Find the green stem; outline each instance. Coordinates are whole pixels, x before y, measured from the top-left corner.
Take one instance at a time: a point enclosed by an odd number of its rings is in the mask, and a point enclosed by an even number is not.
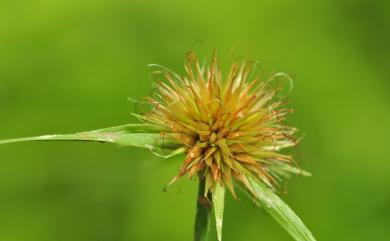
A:
[[[197,205],[195,221],[194,240],[195,241],[207,241],[210,228],[210,222],[212,206],[211,205],[210,200],[211,195],[209,194],[207,199],[204,195],[205,189],[205,179],[200,179],[199,184],[199,186],[197,198]]]

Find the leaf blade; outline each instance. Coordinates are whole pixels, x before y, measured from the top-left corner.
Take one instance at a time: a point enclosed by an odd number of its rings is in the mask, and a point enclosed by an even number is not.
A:
[[[39,141],[84,141],[106,143],[112,143],[124,146],[130,146],[148,149],[158,156],[167,159],[185,153],[186,148],[175,141],[170,133],[152,124],[125,124],[106,128],[69,134],[57,134],[7,139],[0,140],[0,145],[20,142]],[[159,151],[165,152],[159,155]]]
[[[148,148],[147,144],[151,145],[159,138],[160,134],[148,133],[133,133],[111,132],[106,133],[102,132],[79,132],[81,133],[69,134],[61,134],[47,135],[32,137],[27,137],[12,139],[0,140],[0,144],[4,144],[20,142],[33,141],[82,141],[101,142],[114,143],[122,145],[141,147]]]
[[[213,203],[215,216],[216,226],[218,241],[221,241],[222,239],[223,216],[224,208],[225,193],[225,189],[226,188],[222,187],[218,182],[215,187],[215,190],[213,194]]]
[[[159,139],[161,139],[161,132],[163,131],[156,126],[151,124],[126,124],[96,130],[86,131],[70,134],[59,134],[47,135],[9,139],[0,140],[0,144],[4,144],[20,142],[33,141],[83,141],[102,142],[115,143],[121,145],[141,147],[150,149],[150,146],[158,145]]]
[[[286,203],[270,189],[260,182],[251,177],[248,177],[249,182],[252,187],[258,202],[256,203],[263,208],[297,241],[314,241],[316,240],[308,228],[304,224],[301,220]]]
[[[164,130],[159,127],[155,125],[151,124],[125,124],[123,125],[115,126],[111,127],[94,130],[88,132],[98,132],[102,133],[107,132],[121,132],[140,133],[159,133]]]

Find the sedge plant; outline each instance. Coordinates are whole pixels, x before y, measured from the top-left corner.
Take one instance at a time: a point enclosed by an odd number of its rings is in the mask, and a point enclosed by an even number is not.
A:
[[[230,193],[236,200],[238,192],[248,195],[255,203],[272,217],[297,241],[315,241],[314,237],[301,220],[283,201],[277,194],[281,182],[292,174],[310,176],[310,174],[297,166],[292,156],[282,153],[282,149],[295,146],[301,140],[296,135],[297,129],[285,124],[285,119],[293,111],[286,106],[286,102],[279,94],[279,88],[272,85],[270,81],[283,74],[276,74],[264,81],[259,76],[252,78],[250,75],[254,66],[250,62],[240,61],[232,63],[230,70],[226,75],[222,74],[215,51],[209,64],[201,66],[195,53],[190,52],[185,59],[185,75],[181,76],[166,68],[158,65],[150,65],[156,68],[161,77],[154,85],[156,91],[145,100],[150,109],[144,113],[133,114],[140,123],[124,125],[72,134],[52,135],[2,140],[0,144],[27,141],[90,141],[112,143],[149,149],[161,158],[169,158],[179,155],[183,155],[183,161],[180,169],[168,184],[170,185],[183,176],[197,179],[199,184],[193,241],[207,241],[210,227],[211,215],[215,215],[215,224],[218,241],[222,240],[223,217],[225,196]]]

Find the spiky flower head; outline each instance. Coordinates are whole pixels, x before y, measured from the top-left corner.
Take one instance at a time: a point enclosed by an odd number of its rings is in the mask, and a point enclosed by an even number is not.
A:
[[[254,178],[274,189],[277,185],[280,178],[285,177],[292,173],[301,173],[299,169],[295,167],[292,156],[280,153],[281,149],[296,145],[297,141],[293,136],[296,129],[288,126],[284,123],[285,117],[293,111],[285,107],[285,103],[278,95],[278,88],[273,87],[269,80],[261,80],[259,76],[251,78],[250,74],[254,65],[245,61],[240,61],[232,64],[229,72],[225,77],[219,67],[215,53],[209,65],[201,67],[195,54],[192,52],[187,55],[185,66],[186,74],[182,77],[167,69],[162,68],[162,78],[156,85],[156,93],[147,99],[152,107],[150,112],[144,114],[144,119],[148,122],[164,129],[174,141],[185,149],[186,156],[178,174],[172,182],[185,175],[191,178],[196,176],[205,182],[205,196],[214,190],[217,183],[229,189],[235,197],[235,183],[243,184],[251,192],[251,187],[248,182],[248,177]]]

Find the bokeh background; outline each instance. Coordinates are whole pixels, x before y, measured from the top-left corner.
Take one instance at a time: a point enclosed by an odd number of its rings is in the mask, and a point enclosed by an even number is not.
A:
[[[169,0],[165,1],[85,0],[0,0],[0,139],[49,133],[69,133],[134,122],[130,115],[135,109],[128,97],[138,99],[149,94],[151,86],[149,63],[158,63],[182,73],[185,53],[191,49],[199,50],[202,57],[208,57],[215,46],[226,69],[232,59],[241,56],[258,61],[260,69],[266,76],[274,71],[286,72],[294,77],[294,88],[290,103],[296,112],[290,121],[307,135],[295,153],[302,166],[314,173],[311,178],[295,177],[288,184],[288,192],[282,197],[299,215],[319,240],[366,241],[390,239],[390,154],[389,141],[390,127],[390,1],[355,0],[301,1],[191,1]],[[154,241],[161,240],[180,241],[192,239],[197,184],[193,181],[182,180],[166,193],[161,190],[179,168],[181,160],[160,160],[148,151],[103,144],[102,143],[26,143],[0,146],[0,241]],[[239,202],[229,197],[225,214],[224,241],[291,240],[289,236],[268,216],[243,197]]]

